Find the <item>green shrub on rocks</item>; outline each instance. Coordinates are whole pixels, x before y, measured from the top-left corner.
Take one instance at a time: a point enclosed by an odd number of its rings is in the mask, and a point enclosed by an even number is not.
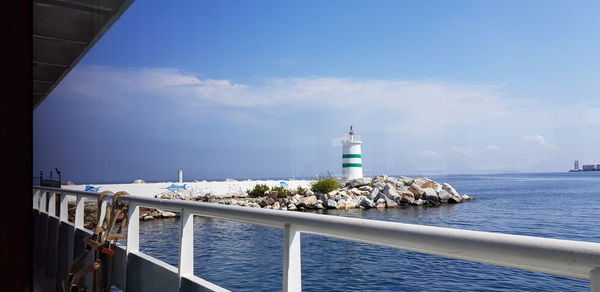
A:
[[[404,181],[404,186],[405,186],[409,187],[413,185],[414,181],[414,180],[410,181]]]
[[[285,198],[293,195],[291,191],[285,188],[280,186],[276,186],[271,188],[271,191],[277,191],[278,193],[277,197],[280,198]]]
[[[263,184],[257,184],[252,190],[248,190],[247,192],[250,197],[255,197],[264,196],[265,191],[269,191],[269,187],[267,185]]]
[[[325,194],[335,190],[337,190],[341,188],[341,186],[335,177],[329,177],[327,178],[322,178],[318,180],[312,184],[311,189],[313,192],[318,193]]]
[[[302,195],[302,196],[305,195],[308,190],[309,189],[303,188],[300,186],[299,185],[295,191],[295,194]]]

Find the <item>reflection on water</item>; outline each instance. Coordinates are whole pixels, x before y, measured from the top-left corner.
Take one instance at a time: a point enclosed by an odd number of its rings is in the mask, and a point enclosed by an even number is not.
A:
[[[460,191],[476,197],[476,201],[433,208],[405,208],[376,210],[335,210],[321,212],[327,214],[408,223],[566,239],[600,242],[600,226],[597,221],[600,216],[600,176],[596,173],[541,174],[485,176],[453,176],[434,178],[439,181],[449,182]],[[302,234],[302,283],[304,291],[450,291],[465,290],[488,291],[588,291],[590,284],[586,281],[448,259],[388,248],[345,241],[309,234]],[[237,291],[281,291],[283,230],[203,217],[195,217],[195,274],[219,285]],[[141,250],[172,265],[177,266],[180,220],[170,219],[141,222]]]

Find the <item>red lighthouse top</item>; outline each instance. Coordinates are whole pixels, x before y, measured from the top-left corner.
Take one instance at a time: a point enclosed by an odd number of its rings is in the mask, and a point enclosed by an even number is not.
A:
[[[353,130],[353,126],[350,126],[350,130],[349,135],[355,135],[355,132]]]

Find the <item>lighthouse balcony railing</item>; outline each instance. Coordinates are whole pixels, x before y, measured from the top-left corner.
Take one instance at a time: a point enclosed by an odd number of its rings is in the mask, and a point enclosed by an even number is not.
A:
[[[219,291],[226,290],[194,275],[194,247],[193,216],[205,216],[284,229],[284,249],[282,261],[283,279],[282,287],[284,291],[301,291],[301,233],[308,233],[451,258],[589,280],[591,291],[600,292],[600,243],[564,240],[428,226],[297,212],[261,209],[177,200],[165,200],[131,195],[122,197],[120,201],[128,204],[127,239],[126,247],[118,250],[113,271],[114,284],[129,291]],[[98,193],[94,193],[42,187],[33,187],[33,208],[37,218],[35,247],[40,251],[35,254],[38,260],[46,258],[45,264],[57,274],[57,279],[65,275],[65,267],[77,253],[73,246],[73,232],[91,233],[83,228],[84,199],[97,199]],[[141,207],[175,211],[181,213],[178,266],[174,267],[140,252],[139,237],[139,213]],[[76,200],[75,217],[73,224],[67,220],[67,202],[70,196]],[[53,231],[72,235],[68,240],[63,240]],[[70,233],[55,227],[59,223],[72,232]],[[61,255],[67,259],[48,260]],[[102,205],[111,200],[110,195]],[[69,246],[66,253],[64,245]]]

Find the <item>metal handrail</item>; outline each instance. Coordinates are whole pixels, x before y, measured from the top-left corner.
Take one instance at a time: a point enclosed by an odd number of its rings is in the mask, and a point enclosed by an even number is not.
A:
[[[439,227],[317,214],[262,209],[197,202],[159,199],[131,195],[122,197],[120,200],[130,205],[129,213],[128,250],[139,251],[139,207],[145,207],[182,212],[182,232],[180,248],[180,276],[193,274],[193,215],[199,215],[279,228],[284,228],[284,291],[300,291],[300,233],[304,232],[359,242],[384,246],[445,257],[583,279],[591,280],[592,291],[598,291],[600,282],[600,243],[566,240]],[[97,193],[40,187],[34,187],[35,190],[87,197],[97,197]]]

